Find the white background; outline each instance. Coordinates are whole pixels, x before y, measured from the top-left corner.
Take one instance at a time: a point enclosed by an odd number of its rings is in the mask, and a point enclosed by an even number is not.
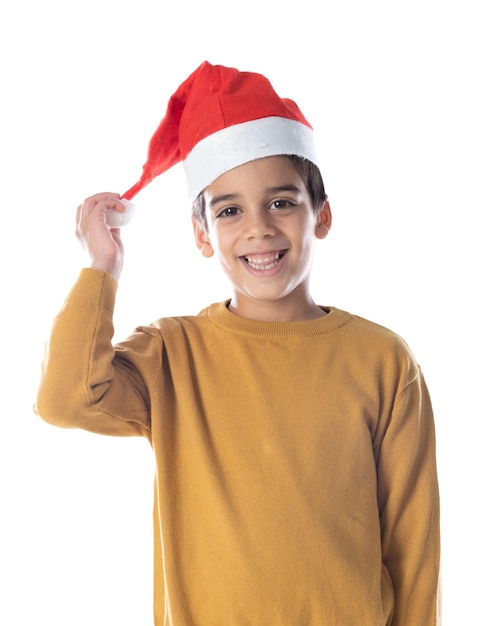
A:
[[[297,2],[157,2],[153,0],[84,0],[80,2],[22,0],[3,3],[0,12],[1,105],[0,126],[0,244],[2,351],[0,457],[0,622],[6,626],[45,624],[51,626],[147,626],[151,625],[151,537],[152,461],[148,443],[134,439],[114,439],[49,427],[32,413],[43,346],[51,321],[86,260],[74,236],[74,209],[87,195],[106,190],[123,192],[139,178],[149,139],[163,115],[170,94],[204,60],[267,74],[280,95],[295,99],[316,130],[324,177],[335,217],[331,235],[319,245],[312,287],[317,302],[342,307],[392,328],[407,340],[425,372],[435,406],[442,504],[444,626],[483,623],[483,407],[482,401],[484,336],[482,328],[485,102],[483,87],[485,50],[479,0],[445,0]],[[216,265],[200,257],[193,244],[182,170],[177,166],[137,196],[137,218],[125,229],[126,261],[116,312],[117,339],[160,316],[190,313],[231,294]]]

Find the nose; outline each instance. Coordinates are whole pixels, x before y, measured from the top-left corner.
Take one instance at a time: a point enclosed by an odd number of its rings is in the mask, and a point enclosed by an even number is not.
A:
[[[245,217],[245,226],[246,236],[248,239],[263,238],[271,237],[275,235],[276,229],[274,222],[271,215],[267,210],[261,209],[256,209],[252,210],[247,210]]]

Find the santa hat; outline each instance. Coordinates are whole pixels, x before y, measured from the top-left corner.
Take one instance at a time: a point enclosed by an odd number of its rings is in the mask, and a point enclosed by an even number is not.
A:
[[[278,155],[295,155],[303,157],[317,164],[312,128],[299,109],[295,102],[278,96],[268,80],[263,75],[203,62],[180,86],[170,99],[165,116],[150,141],[147,158],[140,180],[122,195],[129,201],[156,177],[182,160],[184,166],[190,198],[194,200],[201,191],[223,173],[240,165],[259,158]]]

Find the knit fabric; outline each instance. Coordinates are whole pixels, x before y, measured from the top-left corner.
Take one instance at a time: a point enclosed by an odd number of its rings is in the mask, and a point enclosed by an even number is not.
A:
[[[140,329],[113,349],[111,343],[116,282],[108,275],[88,268],[83,271],[54,324],[36,404],[37,413],[54,425],[119,436],[142,435],[151,442],[157,466],[154,514],[155,547],[154,606],[156,626],[435,626],[439,564],[438,494],[432,409],[422,373],[405,342],[389,330],[331,306],[326,316],[310,321],[272,323],[243,319],[230,312],[225,303],[213,304],[196,316],[165,318]]]

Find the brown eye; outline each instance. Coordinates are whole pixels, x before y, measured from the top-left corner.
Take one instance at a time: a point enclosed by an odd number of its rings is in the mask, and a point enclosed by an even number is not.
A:
[[[287,200],[282,199],[278,199],[278,200],[273,201],[270,206],[270,209],[276,209],[276,210],[280,209],[284,209],[293,206],[293,203],[292,203]]]
[[[237,215],[240,213],[240,209],[236,207],[226,207],[217,214],[216,218],[223,217],[229,217]]]

